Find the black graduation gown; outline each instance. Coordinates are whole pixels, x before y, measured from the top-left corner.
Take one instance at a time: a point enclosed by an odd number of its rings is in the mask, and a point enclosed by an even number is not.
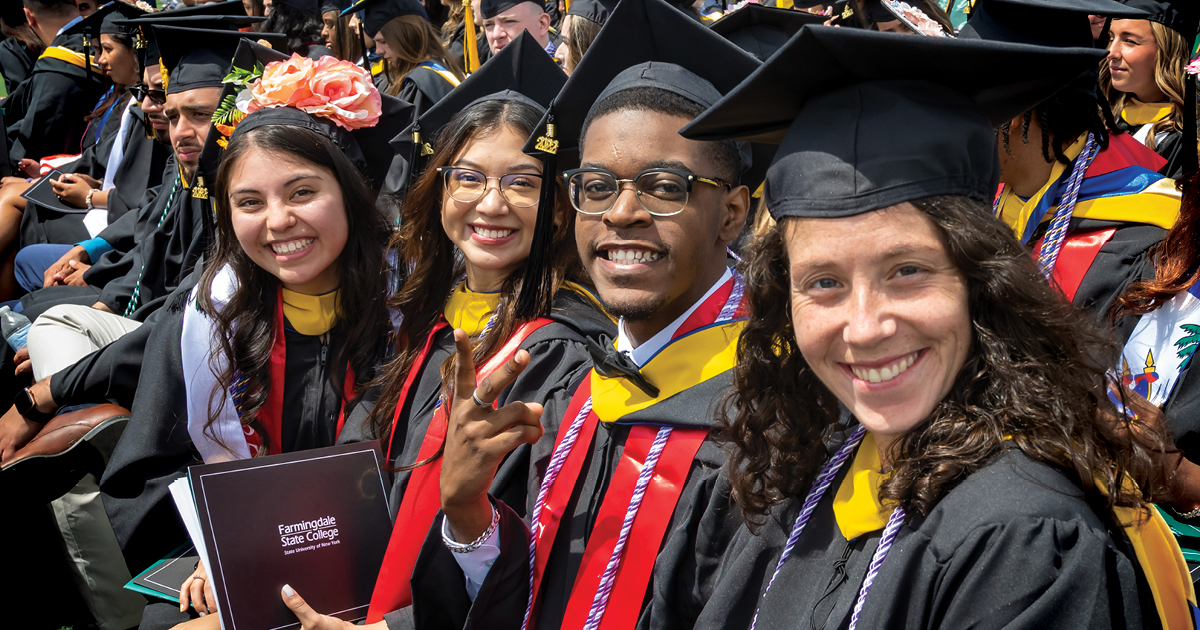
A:
[[[129,423],[113,453],[101,481],[104,504],[131,573],[136,574],[188,539],[168,491],[169,483],[185,474],[188,466],[202,463],[187,433],[187,405],[180,347],[184,306],[188,292],[180,292],[155,323],[148,336]],[[339,355],[345,334],[332,332],[328,343],[317,337],[303,335],[286,326],[285,337],[287,344],[281,453],[334,445],[341,404],[340,397],[345,368],[332,365],[327,358]],[[336,378],[330,379],[331,371],[336,369]]]
[[[559,290],[549,317],[554,321],[536,331],[519,346],[530,353],[531,363],[498,398],[499,407],[514,401],[543,403],[547,410],[558,409],[561,415],[574,390],[591,369],[592,363],[585,338],[598,339],[600,335],[615,335],[615,324],[584,298],[570,290]],[[414,390],[402,412],[392,443],[395,467],[409,465],[415,462],[441,391],[440,365],[454,352],[452,329],[446,328],[437,334],[424,369],[413,385]],[[537,493],[536,481],[529,480],[530,457],[536,447],[522,445],[509,454],[499,468],[492,484],[491,494],[523,510],[527,502],[527,492]],[[377,397],[378,391],[371,391],[350,417],[339,441],[348,442],[375,438],[363,432],[363,421]],[[411,477],[411,471],[399,471],[394,474],[389,503],[393,519],[404,497],[404,492]],[[385,615],[389,627],[411,627],[411,607]],[[554,427],[546,425],[546,433],[553,434]],[[461,572],[457,589],[463,591]],[[543,415],[543,423],[551,416]]]
[[[1161,140],[1155,142],[1155,152],[1167,160],[1167,164],[1157,171],[1170,179],[1180,179],[1183,175],[1182,150],[1183,146],[1182,139],[1182,133],[1177,131],[1168,131]],[[1131,134],[1136,133],[1141,126],[1131,125],[1118,115],[1116,121],[1116,129],[1122,132]]]
[[[110,226],[140,203],[147,190],[157,187],[161,182],[165,165],[171,154],[170,147],[147,136],[142,120],[144,116],[136,104],[131,111],[134,117],[124,139],[124,153],[113,178],[114,188],[109,190],[107,215]],[[60,213],[36,204],[30,204],[21,216],[21,246],[45,243],[70,244],[91,238],[83,223],[84,213]],[[70,165],[65,171],[86,174],[102,181],[120,120],[115,111],[106,124],[101,142],[85,150],[80,160]]]
[[[1122,533],[1113,535],[1083,499],[1080,490],[1057,469],[1032,460],[1015,449],[1002,453],[956,487],[924,518],[916,518],[902,527],[867,596],[858,627],[872,629],[1015,628],[1158,628],[1160,622],[1132,548]],[[846,542],[836,524],[831,505],[848,466],[844,468],[817,507],[766,598],[762,598],[804,498],[792,498],[773,509],[756,535],[748,530],[730,498],[727,478],[721,474],[715,493],[696,497],[695,509],[673,533],[659,559],[670,564],[669,579],[657,580],[651,608],[638,625],[642,629],[742,630],[748,628],[759,604],[758,630],[809,628],[833,630],[848,628],[851,612],[880,537],[879,530]]]
[[[14,164],[24,158],[38,160],[51,154],[79,154],[87,123],[83,120],[93,109],[108,88],[109,83],[103,75],[62,60],[43,56],[37,60],[30,75],[4,103],[4,114],[8,135],[10,160]],[[82,52],[82,36],[59,35],[51,44]]]
[[[166,220],[162,226],[158,225],[178,171],[174,159],[169,158],[160,176],[164,183],[145,192],[137,212],[127,212],[98,235],[115,248],[106,253],[87,270],[83,277],[87,287],[57,286],[43,288],[21,297],[23,308],[31,319],[53,306],[60,304],[93,304],[102,298],[114,313],[123,314],[137,279],[143,260],[151,260],[146,273],[151,282],[172,277],[181,278],[189,271],[203,251],[205,238],[195,239],[194,235],[203,233],[202,225],[189,229],[188,223],[202,223],[202,218],[191,207],[208,201],[192,199],[188,190],[181,188],[176,194]],[[153,310],[178,282],[160,286],[144,282],[139,304],[152,306],[135,318],[141,320]],[[176,276],[163,275],[175,271]]]
[[[37,60],[37,55],[17,39],[13,38],[8,38],[0,42],[0,73],[5,83],[6,90],[9,95],[13,94],[19,84],[27,78]]]
[[[401,89],[397,97],[406,102],[414,104],[414,120],[447,95],[455,86],[439,73],[427,67],[417,67],[404,76]]]
[[[529,596],[528,549],[528,529],[523,520],[533,510],[544,471],[549,464],[562,423],[570,401],[570,396],[548,402],[541,420],[547,432],[532,449],[533,467],[539,473],[530,477],[524,503],[514,503],[493,494],[502,513],[500,551],[473,603],[466,594],[463,573],[441,539],[441,518],[436,519],[422,549],[412,578],[415,627],[425,629],[520,629]],[[622,417],[618,423],[600,422],[550,552],[538,597],[538,629],[555,629],[562,621],[589,538],[633,425],[642,424],[711,429],[717,403],[732,383],[732,372],[725,372],[649,407]],[[690,465],[685,484],[667,529],[668,534],[686,520],[695,502],[711,493],[726,455],[710,437],[703,442]],[[656,559],[650,584],[669,578]],[[405,626],[389,623],[390,628]]]

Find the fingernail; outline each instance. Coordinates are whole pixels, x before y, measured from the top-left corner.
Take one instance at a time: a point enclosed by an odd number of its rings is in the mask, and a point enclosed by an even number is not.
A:
[[[289,584],[285,584],[282,588],[285,595],[290,598],[295,596],[296,594],[293,588]]]
[[[198,611],[199,616],[201,617],[206,616],[207,613],[203,611]]]

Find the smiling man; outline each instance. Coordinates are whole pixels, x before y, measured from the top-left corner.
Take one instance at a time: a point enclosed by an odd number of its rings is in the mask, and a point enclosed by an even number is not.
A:
[[[618,338],[593,347],[594,370],[574,392],[568,404],[547,404],[539,419],[545,431],[533,448],[527,505],[510,505],[480,493],[506,453],[482,436],[511,424],[512,404],[499,411],[467,404],[453,407],[441,477],[443,519],[436,520],[411,579],[417,627],[521,628],[528,613],[530,628],[583,628],[588,617],[619,627],[634,627],[652,586],[660,547],[687,495],[709,488],[725,458],[708,437],[717,403],[728,386],[741,327],[742,278],[728,267],[727,247],[743,230],[756,180],[747,174],[744,147],[731,142],[701,142],[684,139],[676,132],[759,65],[755,59],[660,0],[622,0],[556,100],[560,155],[569,152],[578,137],[581,168],[565,172],[579,255],[609,313],[619,317]],[[494,399],[521,368],[514,362],[507,374],[482,380],[475,393],[484,402]],[[642,469],[667,483],[651,483],[644,494],[633,492]],[[533,576],[530,580],[530,524],[537,535]],[[621,522],[636,515],[638,525],[623,536]],[[541,408],[528,406],[523,422],[535,422]],[[648,35],[630,40],[629,32]]]
[[[528,31],[548,54],[553,55],[557,47],[551,40],[551,17],[546,13],[542,4],[534,0],[480,0],[479,7],[481,22],[491,54],[494,55],[518,37],[524,31]]]

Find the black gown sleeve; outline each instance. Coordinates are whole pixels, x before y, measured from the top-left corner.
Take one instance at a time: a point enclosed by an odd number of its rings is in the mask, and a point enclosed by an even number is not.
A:
[[[65,62],[52,59],[41,59],[38,63],[47,69],[36,68],[28,80],[28,107],[19,122],[9,128],[10,159],[14,164],[24,158],[38,160],[49,155],[78,153],[86,125],[84,121],[103,93],[103,83],[74,75],[83,71]]]
[[[1154,267],[1150,249],[1165,237],[1166,231],[1156,226],[1137,224],[1118,224],[1088,220],[1072,222],[1072,231],[1096,229],[1114,225],[1118,226],[1112,238],[1102,246],[1080,285],[1073,300],[1075,305],[1091,314],[1105,327],[1112,326],[1112,310],[1117,301],[1131,283],[1152,278],[1154,274]],[[1124,342],[1132,332],[1136,322],[1134,318],[1123,318],[1116,322],[1114,336],[1117,342]]]

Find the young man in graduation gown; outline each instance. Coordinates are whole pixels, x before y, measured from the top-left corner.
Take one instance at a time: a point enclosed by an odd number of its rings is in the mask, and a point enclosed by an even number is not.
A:
[[[1001,127],[1000,159],[1002,187],[994,206],[997,214],[1031,250],[1044,274],[1051,275],[1067,299],[1107,321],[1114,303],[1128,284],[1153,271],[1148,253],[1165,235],[1178,216],[1180,197],[1174,181],[1156,173],[1165,160],[1127,134],[1109,132],[1101,113],[1104,105],[1096,87],[1097,71],[1089,70],[1051,97]],[[1039,0],[980,0],[960,37],[1064,47],[1091,47],[1089,13],[1131,18],[1141,11],[1109,0],[1073,0],[1049,6]],[[1078,180],[1078,194],[1072,194],[1074,180]],[[1120,330],[1122,340],[1131,331]]]
[[[578,251],[609,312],[621,316],[617,338],[593,349],[595,367],[564,405],[547,405],[537,426],[539,409],[510,404],[496,413],[467,404],[453,408],[441,479],[443,518],[434,521],[412,575],[415,627],[521,628],[531,601],[529,627],[581,627],[592,608],[614,627],[634,627],[650,588],[658,552],[677,514],[687,506],[679,496],[710,485],[725,458],[708,437],[714,410],[728,383],[740,329],[741,277],[728,269],[727,247],[742,230],[757,181],[739,144],[686,142],[676,130],[758,66],[758,61],[660,0],[622,0],[557,99],[547,119],[557,127],[535,133],[527,150],[557,147],[560,158],[571,159],[574,139],[583,134],[578,157],[585,171],[570,171]],[[513,442],[535,442],[526,506],[511,506],[487,496],[492,471]],[[488,377],[475,393],[482,402],[491,401],[506,384],[504,377]],[[633,493],[641,469],[653,475],[645,494]],[[531,556],[529,525],[518,515],[524,512],[536,533],[536,556]],[[621,520],[634,519],[632,532],[621,534]]]
[[[969,398],[1007,385],[980,348],[1020,366],[1052,343],[1078,348],[1075,340],[1033,340],[1037,347],[1008,352],[1021,342],[1004,337],[1000,322],[1017,316],[994,305],[1015,292],[1016,276],[1033,269],[990,274],[972,273],[974,264],[998,270],[1017,245],[990,229],[948,238],[935,260],[914,252],[923,247],[874,223],[868,233],[882,234],[879,249],[846,256],[825,245],[812,257],[799,252],[799,236],[782,234],[782,253],[758,253],[757,264],[793,265],[770,294],[792,304],[767,316],[765,271],[758,269],[756,313],[781,328],[759,331],[761,344],[742,338],[746,356],[781,336],[793,337],[783,384],[770,404],[785,425],[753,455],[750,392],[740,390],[728,434],[737,453],[710,497],[694,496],[696,509],[672,535],[672,572],[656,586],[648,627],[711,630],[813,628],[1192,628],[1195,605],[1184,567],[1163,526],[1148,533],[1131,514],[1118,527],[1104,501],[1088,501],[1080,488],[1101,465],[1074,473],[1070,461],[1054,464],[1005,445],[1019,423],[1040,424],[1046,433],[1011,437],[1043,448],[1057,415],[1024,410],[1021,397],[981,405]],[[915,212],[941,244],[952,222],[972,220],[993,195],[998,173],[994,127],[1049,95],[1097,59],[1088,48],[1049,48],[976,41],[906,37],[821,26],[805,28],[754,75],[680,133],[697,139],[756,138],[781,142],[764,187],[772,217],[833,235],[865,219]],[[941,273],[954,273],[968,343],[940,395],[926,371],[875,390],[880,374],[846,377],[854,363],[911,344],[938,344],[912,329],[914,309]],[[980,427],[979,439],[999,446],[931,494],[930,504],[913,506],[915,491],[894,502],[880,494],[884,482],[924,483],[958,458],[941,429],[951,422]],[[825,465],[797,480],[787,446],[809,434],[801,426],[841,433],[837,453],[796,454],[799,467],[815,458]],[[743,499],[750,476],[767,480],[744,516],[731,498],[730,475],[738,475]],[[880,453],[929,453],[936,448],[938,464],[916,473],[903,455],[894,455],[891,481]],[[839,407],[869,416],[839,432]],[[1026,303],[1031,311],[1052,298],[1040,288]],[[811,312],[832,316],[809,327],[797,317]],[[770,383],[749,384],[749,374],[738,374],[739,388],[771,389]],[[1075,427],[1108,421],[1099,415],[1070,420]],[[843,59],[835,68],[804,63],[813,59]],[[1040,336],[1055,323],[1052,313],[1034,328]],[[920,368],[932,345],[901,370]],[[758,372],[768,379],[778,371],[764,360]],[[1053,379],[1055,370],[1043,365],[1037,379]],[[1053,359],[1067,371],[1080,371],[1079,364]],[[817,383],[798,385],[800,371]],[[928,63],[939,71],[912,75]],[[1103,444],[1108,453],[1130,445]]]
[[[36,161],[48,155],[78,153],[88,123],[84,119],[93,109],[108,87],[108,82],[95,66],[95,58],[81,35],[67,35],[61,31],[80,15],[73,0],[24,0],[27,21],[47,46],[28,76],[4,103],[4,120],[8,131],[9,159],[14,166],[24,160]]]

